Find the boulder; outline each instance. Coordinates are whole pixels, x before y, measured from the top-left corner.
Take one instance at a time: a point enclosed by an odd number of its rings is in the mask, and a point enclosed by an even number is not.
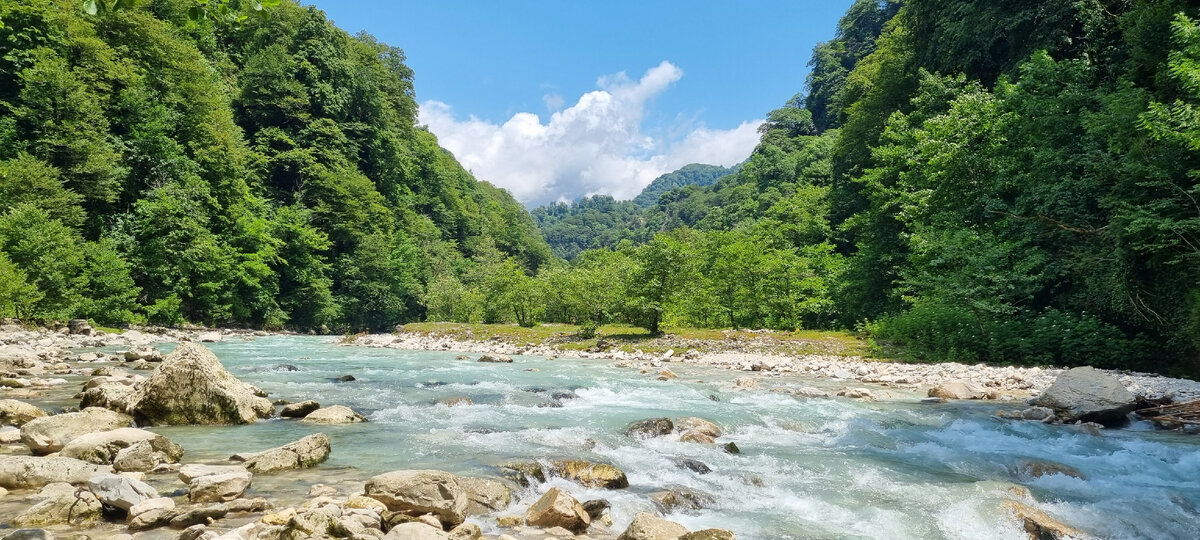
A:
[[[714,444],[715,440],[713,436],[703,432],[695,430],[687,430],[680,433],[680,442],[688,442],[702,444]]]
[[[0,399],[0,425],[10,425],[19,427],[30,421],[48,415],[45,411],[33,405],[22,401],[11,399]]]
[[[4,536],[0,538],[0,540],[54,540],[56,538],[52,532],[42,529],[32,528],[18,529],[8,533]]]
[[[123,357],[128,362],[142,361],[151,362],[160,362],[164,360],[162,353],[153,347],[142,346],[124,352]]]
[[[392,528],[383,538],[385,540],[450,540],[453,538],[449,534],[440,529],[435,528],[427,524],[419,522],[409,522],[400,524]]]
[[[18,456],[4,456],[0,461],[0,487],[8,489],[25,489],[38,488],[51,483],[60,482],[71,484],[82,484],[98,473],[111,472],[111,467],[92,464],[76,459],[56,456],[46,457]]]
[[[90,478],[88,482],[88,488],[105,504],[128,512],[133,506],[148,500],[158,498],[159,494],[154,488],[138,480],[125,476],[115,474],[101,473]]]
[[[68,333],[74,335],[81,335],[88,336],[92,335],[94,330],[90,325],[87,319],[72,319],[68,321]]]
[[[183,454],[183,448],[161,435],[136,428],[120,428],[115,430],[85,434],[72,440],[58,454],[62,456],[74,458],[98,464],[112,464],[121,450],[141,442],[164,449],[163,456],[172,460],[167,462],[176,463]]]
[[[645,512],[641,512],[636,514],[633,520],[626,530],[619,536],[617,540],[677,540],[689,532],[686,528],[677,523],[666,520]]]
[[[488,353],[481,356],[478,360],[478,362],[491,363],[512,363],[513,359],[507,355],[496,353]]]
[[[454,540],[478,540],[482,535],[482,529],[477,525],[473,523],[465,523],[449,531],[450,537]]]
[[[309,414],[321,408],[319,402],[312,400],[308,400],[298,403],[290,404],[283,407],[279,413],[280,417],[287,418],[303,418]]]
[[[151,439],[139,441],[118,451],[113,460],[112,465],[116,471],[127,472],[148,472],[163,464],[179,462],[183,455],[184,451],[182,447],[165,437],[156,437]]]
[[[930,397],[946,399],[965,400],[970,400],[985,399],[985,394],[983,390],[972,384],[962,381],[950,381],[938,385],[930,389],[927,394]]]
[[[132,386],[119,382],[102,382],[99,384],[86,388],[80,402],[81,409],[91,407],[99,407],[123,413],[128,413],[132,410],[137,390]]]
[[[1134,409],[1136,402],[1135,396],[1125,388],[1117,378],[1091,367],[1079,367],[1067,371],[1058,376],[1054,383],[1039,396],[1032,404],[1053,409],[1060,420],[1067,423],[1082,422],[1095,422],[1110,427],[1123,425],[1128,422],[1127,415]]]
[[[461,524],[465,518],[469,500],[467,493],[460,484],[457,476],[443,471],[433,470],[399,470],[375,476],[368,480],[365,486],[365,494],[385,504],[389,510],[415,516],[431,513],[436,515],[441,522],[453,526]]]
[[[462,477],[458,479],[460,485],[466,493],[468,500],[466,515],[486,515],[507,508],[511,502],[512,495],[509,487],[499,480],[486,478]]]
[[[170,511],[175,509],[176,505],[173,499],[166,497],[158,497],[145,500],[132,506],[128,512],[132,518],[150,511]]]
[[[736,540],[736,535],[731,531],[723,529],[706,529],[698,531],[694,531],[680,537],[680,540]]]
[[[335,406],[319,408],[302,418],[301,422],[320,424],[341,424],[367,422],[366,418],[344,405],[333,405]]]
[[[694,417],[686,417],[678,419],[674,422],[675,428],[682,433],[691,432],[695,432],[703,434],[715,439],[721,436],[723,432],[717,424],[711,421],[702,418]]]
[[[252,474],[246,471],[207,475],[194,478],[189,482],[189,499],[193,502],[219,502],[228,501],[238,498],[250,487],[252,480]]]
[[[285,445],[254,454],[246,459],[243,464],[247,470],[257,474],[268,473],[284,470],[306,468],[314,466],[326,460],[331,450],[329,437],[322,433],[315,433]]]
[[[127,415],[101,408],[91,407],[78,412],[42,417],[27,422],[21,428],[21,441],[29,447],[34,454],[43,455],[59,451],[68,443],[76,438],[89,433],[111,430],[131,425],[132,419]]]
[[[713,505],[716,501],[712,496],[692,489],[679,487],[679,488],[650,493],[648,496],[663,513],[670,513],[678,509],[699,510]]]
[[[12,525],[19,527],[38,527],[60,525],[69,525],[77,527],[87,526],[102,520],[102,504],[95,495],[66,484],[52,484],[38,494],[41,500],[23,511],[12,519]]]
[[[1049,461],[1034,459],[1029,459],[1018,462],[1015,468],[1018,475],[1030,478],[1039,478],[1044,476],[1056,474],[1081,479],[1086,479],[1085,475],[1078,470],[1070,466]]]
[[[613,465],[595,463],[579,460],[558,460],[550,463],[549,470],[552,474],[568,479],[587,487],[613,489],[619,489],[628,487],[629,483],[625,473]]]
[[[577,534],[583,533],[590,526],[591,518],[579,502],[575,498],[556,488],[551,488],[529,508],[526,514],[526,521],[528,525],[547,529],[555,527],[561,527]]]
[[[712,469],[706,464],[698,460],[687,458],[678,458],[674,461],[678,468],[690,470],[702,475],[711,473]]]
[[[1004,501],[1004,508],[1018,519],[1031,540],[1060,540],[1093,538],[1093,537],[1060,521],[1043,511],[1015,501]]]
[[[546,481],[545,473],[541,464],[535,461],[517,461],[504,464],[500,467],[505,471],[504,477],[526,488],[531,484],[531,480],[537,483],[541,483]]]
[[[266,408],[273,412],[269,400],[256,396],[253,388],[239,380],[227,371],[213,353],[201,345],[185,342],[164,358],[163,362],[150,377],[138,386],[132,410],[134,418],[142,425],[187,425],[242,424],[254,422]]]
[[[674,425],[670,418],[654,418],[631,423],[623,432],[628,436],[639,439],[644,439],[667,435],[671,433],[674,429]]]
[[[1018,411],[996,411],[997,417],[1015,420],[1033,420],[1047,423],[1051,423],[1057,418],[1054,410],[1047,407],[1035,407],[1037,406]]]

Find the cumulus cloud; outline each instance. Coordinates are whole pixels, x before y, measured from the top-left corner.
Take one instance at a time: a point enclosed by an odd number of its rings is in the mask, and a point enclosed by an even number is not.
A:
[[[421,104],[419,119],[462,164],[480,178],[511,191],[517,199],[531,206],[593,194],[609,194],[619,199],[631,199],[656,177],[693,162],[730,166],[747,158],[757,142],[760,120],[752,120],[728,130],[693,127],[683,135],[665,139],[644,134],[642,127],[649,103],[684,75],[681,69],[665,60],[634,81],[623,72],[598,78],[597,90],[583,94],[573,105],[559,111],[564,99],[556,94],[543,98],[553,113],[545,124],[535,113],[519,112],[500,125],[473,117],[457,119],[450,105],[434,100]]]

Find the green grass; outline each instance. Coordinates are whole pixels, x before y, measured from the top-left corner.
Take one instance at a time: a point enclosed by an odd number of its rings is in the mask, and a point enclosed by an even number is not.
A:
[[[596,337],[589,339],[579,337],[579,326],[547,323],[530,328],[509,324],[490,324],[426,322],[406,324],[400,329],[405,332],[423,334],[435,334],[465,341],[497,340],[516,345],[548,345],[567,350],[587,350],[595,348],[601,339],[613,348],[630,352],[637,350],[655,355],[673,349],[680,354],[691,348],[703,351],[717,351],[736,348],[740,350],[792,355],[817,354],[841,356],[883,357],[892,356],[870,342],[863,340],[848,332],[804,330],[796,331],[755,331],[667,327],[661,336],[652,336],[646,329],[624,325],[606,325],[599,328]]]
[[[124,329],[108,327],[101,326],[95,325],[97,326],[93,326],[94,330],[110,334],[121,334],[125,332]]]

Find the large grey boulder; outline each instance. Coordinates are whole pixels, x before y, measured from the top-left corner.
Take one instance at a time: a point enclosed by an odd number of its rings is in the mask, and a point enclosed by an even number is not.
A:
[[[92,464],[76,459],[56,456],[46,457],[18,456],[4,456],[0,461],[0,487],[8,489],[24,489],[39,488],[51,483],[60,482],[71,484],[83,484],[96,474],[103,472],[112,472],[110,467]]]
[[[34,419],[46,416],[47,414],[44,410],[25,402],[13,399],[0,399],[0,425],[10,425],[19,427],[28,422]]]
[[[156,437],[151,439],[136,442],[129,446],[118,451],[114,457],[112,464],[115,470],[125,472],[148,472],[163,464],[178,463],[182,457],[184,452],[183,447],[164,437]]]
[[[312,400],[308,400],[298,403],[289,404],[283,407],[280,412],[280,417],[287,418],[303,418],[313,412],[321,408],[320,404],[316,401]]]
[[[341,424],[367,422],[366,418],[344,405],[335,405],[333,406],[320,408],[303,417],[300,421],[302,422],[318,424]]]
[[[316,433],[302,438],[294,442],[279,447],[248,455],[242,455],[246,458],[243,465],[246,469],[256,474],[312,467],[326,460],[330,453],[331,448],[329,437],[322,433]]]
[[[511,502],[512,494],[511,488],[502,481],[497,479],[470,477],[459,477],[459,483],[466,492],[468,498],[467,515],[486,515],[507,508]]]
[[[170,463],[178,462],[183,453],[183,448],[162,435],[135,428],[122,428],[114,430],[86,434],[72,440],[58,454],[62,456],[74,458],[98,464],[112,464],[120,451],[140,442],[144,442],[151,446],[155,445],[166,450],[163,456],[174,460]]]
[[[577,499],[556,488],[551,488],[526,511],[526,521],[528,525],[548,529],[556,527],[561,527],[577,534],[583,533],[590,525],[592,519]]]
[[[214,354],[202,345],[185,342],[165,357],[162,363],[147,380],[138,385],[131,412],[140,425],[199,425],[252,423],[263,414],[273,412],[269,400],[255,395],[253,387],[239,380],[226,370]]]
[[[677,540],[689,532],[685,527],[677,523],[666,520],[651,514],[642,512],[635,515],[634,519],[626,530],[619,536],[617,540]]]
[[[389,510],[417,516],[429,513],[435,514],[441,522],[455,527],[464,521],[467,514],[468,495],[459,482],[458,477],[450,473],[436,470],[399,470],[371,477],[365,485],[365,495],[384,503]]]
[[[103,382],[86,388],[80,403],[80,408],[95,407],[100,407],[124,413],[131,412],[136,396],[136,390],[133,386],[120,382]]]
[[[1067,371],[1058,376],[1054,383],[1035,400],[1034,405],[1051,408],[1062,422],[1072,423],[1078,421],[1099,423],[1109,427],[1122,425],[1128,422],[1127,415],[1135,408],[1136,398],[1113,376],[1091,367],[1078,367]]]
[[[34,419],[21,426],[21,441],[29,447],[34,454],[43,455],[60,451],[66,444],[83,435],[100,431],[107,431],[131,425],[132,419],[127,415],[101,408],[91,407],[78,412],[61,414]]]
[[[102,473],[92,477],[88,482],[88,488],[105,504],[129,512],[133,506],[159,497],[158,492],[152,487],[138,480],[125,476],[106,473]]]

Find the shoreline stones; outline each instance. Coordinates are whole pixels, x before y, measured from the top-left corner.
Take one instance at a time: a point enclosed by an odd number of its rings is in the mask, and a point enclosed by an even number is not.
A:
[[[13,399],[0,399],[0,425],[10,425],[18,428],[28,422],[38,418],[48,416],[47,412],[31,404],[21,401]]]
[[[177,463],[184,453],[183,448],[162,435],[135,428],[120,428],[114,430],[90,433],[75,438],[60,450],[59,455],[98,464],[114,464],[121,451],[140,443],[151,452],[148,460],[156,463],[146,468],[134,463],[137,458],[127,452],[123,464],[123,470],[148,470],[159,463]]]
[[[551,488],[536,501],[526,512],[525,518],[527,525],[548,529],[560,527],[577,534],[582,533],[587,530],[591,523],[591,517],[578,500],[556,488]]]
[[[52,483],[82,484],[98,473],[111,472],[111,467],[98,465],[71,458],[56,456],[39,457],[31,456],[4,456],[0,461],[0,488],[11,489],[26,489],[39,488]]]
[[[315,433],[288,444],[282,446],[251,454],[242,454],[233,456],[243,458],[243,466],[252,473],[260,474],[292,469],[299,469],[312,467],[326,460],[330,454],[331,448],[329,437],[322,433]]]
[[[639,512],[625,531],[619,536],[617,540],[657,540],[678,539],[689,533],[687,528],[677,523],[666,520],[649,513]]]
[[[469,501],[467,494],[460,483],[457,476],[444,471],[434,470],[399,470],[374,476],[365,483],[364,490],[366,495],[383,503],[390,510],[415,517],[432,513],[443,523],[452,527],[461,524],[466,518]]]
[[[77,412],[41,417],[25,423],[21,428],[21,441],[36,455],[43,455],[61,451],[71,441],[86,434],[113,430],[131,425],[133,420],[130,416],[106,409],[95,407],[91,407]]]

